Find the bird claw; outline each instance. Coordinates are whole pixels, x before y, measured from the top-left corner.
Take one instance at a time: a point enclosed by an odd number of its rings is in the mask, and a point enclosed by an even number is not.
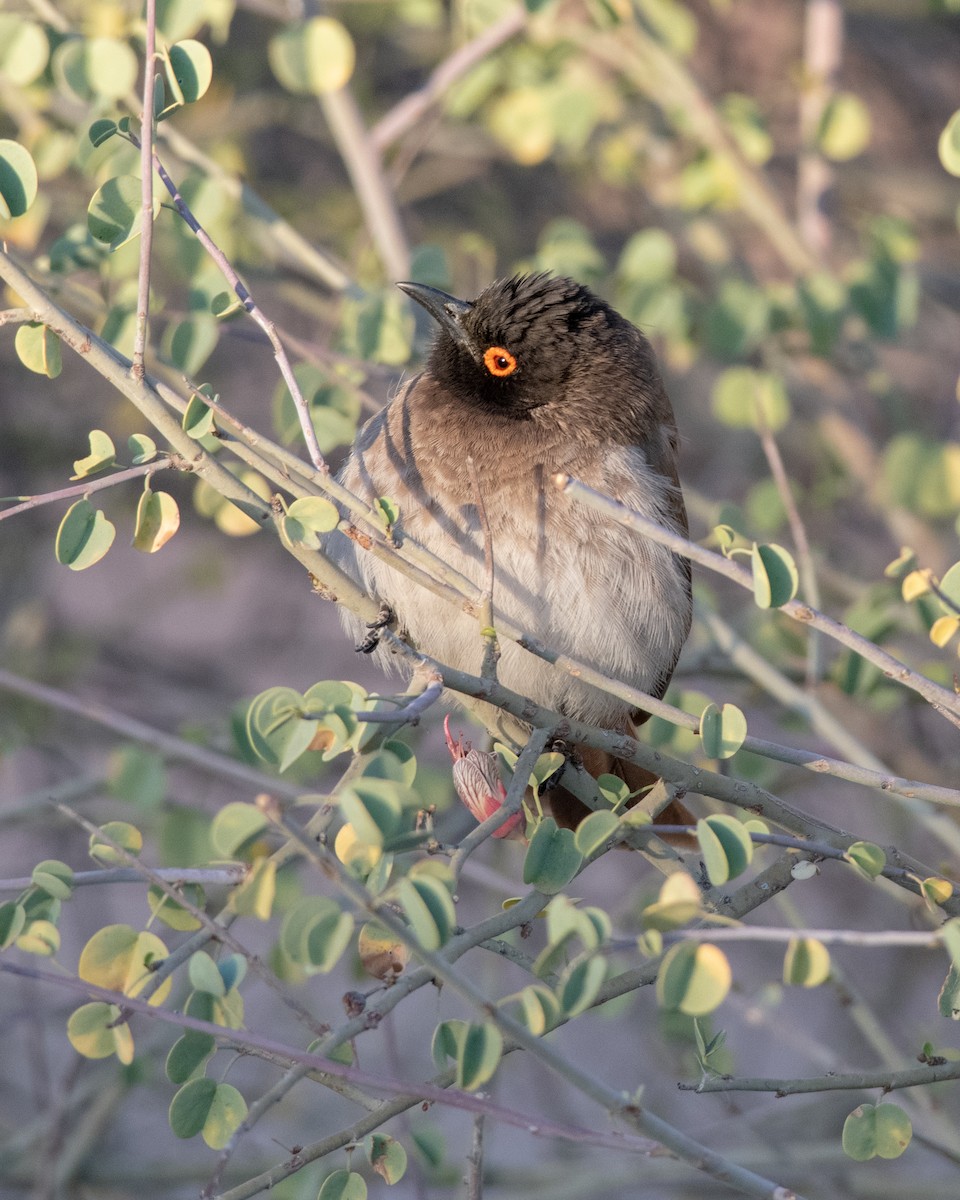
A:
[[[395,615],[391,607],[385,603],[381,603],[376,619],[365,624],[369,632],[360,644],[355,647],[356,652],[364,654],[371,654],[379,645],[381,631],[393,622]]]

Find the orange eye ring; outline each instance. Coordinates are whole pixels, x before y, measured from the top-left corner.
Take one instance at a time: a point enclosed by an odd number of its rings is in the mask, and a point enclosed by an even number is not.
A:
[[[496,377],[505,377],[511,375],[517,370],[518,365],[516,357],[506,349],[500,346],[492,346],[485,351],[483,358],[484,365],[489,372]]]

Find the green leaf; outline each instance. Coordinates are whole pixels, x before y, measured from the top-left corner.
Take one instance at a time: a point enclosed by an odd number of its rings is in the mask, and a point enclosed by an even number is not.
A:
[[[528,1030],[536,1036],[542,1036],[556,1025],[562,1014],[560,1002],[551,990],[542,985],[533,984],[523,989],[516,998],[521,1004],[520,1018]]]
[[[960,176],[960,109],[951,117],[940,136],[938,144],[938,151],[941,163],[946,171],[955,176]]]
[[[744,366],[727,368],[716,380],[712,389],[711,408],[718,420],[731,427],[757,429],[764,427],[775,433],[787,424],[791,415],[790,403],[783,381],[779,376]]]
[[[28,322],[19,326],[14,339],[15,350],[19,359],[27,369],[52,379],[57,378],[62,370],[62,359],[60,338],[48,327],[40,323]]]
[[[934,912],[954,895],[954,886],[946,880],[936,877],[929,877],[921,881],[921,891],[928,908]]]
[[[362,1145],[372,1168],[389,1186],[397,1183],[403,1176],[407,1167],[407,1154],[402,1144],[389,1135],[381,1133],[371,1133],[363,1139]]]
[[[799,587],[799,577],[795,562],[789,552],[781,546],[772,543],[761,545],[754,543],[751,558],[753,574],[754,600],[760,608],[780,607],[794,598]]]
[[[113,441],[106,432],[95,428],[89,432],[88,437],[90,452],[86,457],[74,461],[74,468],[75,474],[70,478],[77,480],[93,475],[113,465],[116,460],[116,451]]]
[[[333,503],[321,497],[305,497],[292,502],[283,520],[283,528],[288,539],[295,544],[302,544],[314,549],[320,548],[320,541],[317,535],[335,529],[341,516]]]
[[[888,1102],[877,1105],[863,1103],[847,1116],[843,1127],[842,1146],[845,1153],[854,1161],[866,1161],[874,1157],[893,1160],[903,1154],[912,1139],[912,1124],[907,1114],[897,1105]]]
[[[954,918],[944,923],[939,930],[945,947],[950,955],[953,966],[960,968],[960,918]]]
[[[870,111],[859,97],[849,92],[838,92],[829,101],[822,116],[816,139],[819,150],[825,157],[834,161],[846,161],[860,155],[869,145],[871,134],[871,122]]]
[[[38,79],[45,69],[49,56],[49,43],[41,25],[10,13],[0,15],[0,74],[17,87],[25,87]]]
[[[213,68],[211,57],[206,45],[190,38],[176,43],[169,48],[167,72],[168,78],[175,93],[179,92],[178,101],[187,104],[197,101],[206,93],[212,80]]]
[[[658,1003],[666,1010],[694,1016],[701,1016],[713,1011],[721,1004],[730,988],[732,976],[729,964],[724,954],[715,945],[685,941],[674,945],[666,954],[661,964],[656,986]]]
[[[565,1015],[572,1018],[591,1007],[604,981],[606,974],[606,963],[601,956],[592,956],[573,963],[562,973],[557,990],[558,999]]]
[[[355,51],[352,39],[344,26],[336,19],[325,17],[315,17],[303,23],[290,25],[270,39],[268,46],[268,57],[271,68],[282,86],[294,93],[320,95],[339,90],[348,82],[354,69]]]
[[[153,971],[167,956],[167,948],[160,938],[149,932],[139,933],[127,924],[116,924],[103,927],[88,940],[81,953],[78,966],[78,974],[83,980],[129,996],[136,996],[142,990]],[[149,998],[149,1004],[160,1005],[169,993],[172,981],[168,978]]]
[[[863,841],[859,841],[852,844],[847,850],[844,856],[846,860],[850,862],[868,878],[872,880],[878,876],[886,865],[886,856],[882,849],[874,844]]]
[[[126,861],[121,853],[101,838],[100,833],[134,857],[141,853],[143,846],[143,836],[139,829],[127,822],[117,821],[104,823],[100,828],[100,832],[91,834],[88,845],[88,853],[101,865],[126,865]]]
[[[312,364],[299,363],[294,368],[294,377],[306,403],[321,451],[326,455],[340,445],[349,445],[354,438],[360,413],[359,399],[355,392],[332,381],[330,375]],[[287,384],[282,379],[278,384],[273,399],[273,421],[279,438],[286,446],[303,440],[299,417]],[[406,361],[407,351],[400,361]]]
[[[619,819],[615,813],[609,810],[594,811],[582,821],[575,832],[575,848],[585,860],[601,849],[613,836],[619,827]]]
[[[117,529],[99,509],[95,509],[87,498],[71,505],[56,531],[55,551],[58,562],[74,571],[83,571],[99,562],[113,544]]]
[[[53,898],[62,901],[70,898],[73,890],[73,870],[66,864],[58,860],[44,860],[36,865],[32,871],[31,878],[34,885]]]
[[[137,176],[122,175],[107,180],[95,193],[87,208],[87,222],[90,233],[95,240],[108,244],[111,251],[115,251],[139,234],[142,223],[141,182]],[[159,212],[159,193],[154,196],[153,217]]]
[[[205,1143],[212,1149],[223,1149],[248,1113],[246,1103],[237,1089],[227,1084],[219,1084],[205,1077],[192,1080],[178,1090],[170,1105],[168,1116],[171,1129],[178,1138],[189,1138],[201,1133]]]
[[[169,1081],[177,1085],[185,1083],[196,1073],[201,1070],[216,1050],[216,1039],[211,1035],[192,1030],[188,1030],[175,1042],[168,1053],[165,1065],[166,1074]]]
[[[146,486],[139,501],[136,516],[133,544],[134,548],[144,553],[156,553],[172,538],[179,528],[180,522],[179,508],[173,496],[165,492],[155,492]]]
[[[685,872],[677,871],[668,877],[661,887],[657,901],[645,907],[640,915],[645,930],[664,931],[682,927],[702,913],[702,894],[694,879]]]
[[[6,901],[0,905],[0,950],[5,949],[17,939],[23,930],[26,923],[26,911],[21,903],[14,901]]]
[[[353,827],[360,842],[379,848],[397,831],[402,817],[402,807],[400,799],[400,787],[391,780],[382,780],[374,778],[359,778],[340,791],[339,802],[342,814]]]
[[[205,402],[201,394],[193,393],[181,420],[182,429],[192,438],[198,440],[210,434],[215,429],[215,415]]]
[[[353,918],[342,910],[335,901],[327,897],[311,896],[299,900],[286,915],[281,926],[280,945],[288,957],[303,968],[307,974],[325,973],[331,970],[346,949],[352,937],[354,925]]]
[[[94,147],[99,147],[118,133],[118,126],[116,121],[108,118],[102,118],[93,122],[88,131],[88,137]]]
[[[54,52],[51,65],[54,77],[63,89],[81,101],[88,101],[98,97],[119,101],[136,86],[138,66],[137,58],[132,48],[124,41],[109,37],[90,37],[85,38],[71,38],[61,43]]]
[[[201,928],[202,922],[183,906],[175,901],[156,885],[152,885],[148,890],[148,903],[152,915],[168,927],[181,932],[191,932]],[[205,891],[198,883],[186,883],[177,888],[195,908],[203,910],[206,903]]]
[[[367,1186],[362,1176],[357,1173],[342,1168],[333,1171],[324,1181],[319,1191],[317,1200],[367,1200]]]
[[[205,951],[198,950],[190,957],[188,970],[190,983],[195,990],[208,993],[217,997],[223,997],[226,993],[227,989],[216,963]]]
[[[73,1012],[67,1022],[67,1037],[74,1049],[85,1058],[102,1059],[115,1054],[121,1063],[128,1066],[134,1059],[134,1044],[128,1023],[116,1024],[122,1014],[117,1006],[101,1002],[94,1002],[82,1006]]]
[[[16,947],[25,952],[44,957],[52,957],[59,952],[61,940],[59,931],[56,926],[51,920],[39,919],[29,921],[24,929],[16,939]],[[60,901],[52,901],[58,905]]]
[[[25,147],[10,139],[0,139],[0,219],[9,219],[21,216],[28,211],[36,197],[38,186],[37,170],[32,157]]]
[[[938,1010],[941,1016],[954,1020],[960,1020],[960,969],[952,965],[945,979],[938,996]]]
[[[726,814],[714,814],[697,822],[697,837],[709,879],[714,886],[720,886],[744,872],[751,862],[753,854],[753,844],[749,833],[738,819]]]
[[[246,715],[246,732],[251,746],[258,757],[284,771],[306,752],[316,735],[320,722],[302,717],[308,706],[305,698],[291,688],[273,687],[262,693],[251,702]]]
[[[677,252],[674,240],[665,230],[658,228],[647,228],[629,238],[621,254],[617,268],[619,274],[627,281],[646,285],[667,283],[675,277],[677,266]]]
[[[428,950],[437,950],[448,940],[456,923],[455,907],[449,892],[441,881],[427,876],[403,879],[398,888],[398,898],[409,923],[419,942]]]
[[[813,938],[797,938],[790,941],[785,955],[783,971],[783,980],[785,984],[802,986],[808,988],[817,987],[829,977],[831,967],[829,951],[823,943]]]
[[[552,817],[546,817],[539,824],[530,842],[524,862],[523,882],[548,895],[557,893],[576,875],[582,864],[582,856],[577,847],[573,831],[559,828]]]
[[[230,903],[232,909],[241,915],[251,916],[263,921],[269,920],[272,914],[277,888],[277,863],[273,858],[257,857],[245,879],[232,893]]]
[[[503,1038],[498,1028],[491,1023],[471,1023],[466,1025],[458,1041],[456,1060],[456,1085],[468,1091],[475,1091],[492,1077],[499,1063],[503,1050]]]
[[[196,312],[180,321],[167,326],[161,344],[161,352],[174,366],[187,375],[193,377],[199,372],[215,348],[219,339],[220,331],[217,321],[209,312]]]
[[[134,434],[129,437],[127,443],[131,456],[132,465],[142,465],[150,462],[157,457],[157,447],[152,438],[144,434]]]
[[[254,805],[244,802],[236,801],[224,805],[216,814],[211,825],[210,836],[211,844],[215,854],[227,858],[234,858],[241,848],[260,835],[263,830],[269,827],[270,823],[264,813]]]
[[[704,708],[699,721],[699,735],[704,752],[709,758],[724,759],[732,757],[741,747],[747,735],[747,723],[743,712],[736,706],[726,703],[720,708],[715,704],[711,703]]]

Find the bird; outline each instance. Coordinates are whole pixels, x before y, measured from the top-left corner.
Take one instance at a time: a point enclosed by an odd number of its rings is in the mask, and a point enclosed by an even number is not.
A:
[[[492,620],[507,619],[543,644],[658,699],[664,695],[691,625],[690,561],[624,528],[608,515],[578,506],[551,483],[553,475],[565,472],[684,537],[689,529],[678,474],[679,439],[673,410],[650,343],[641,331],[585,285],[568,278],[537,272],[495,280],[473,300],[462,300],[421,282],[396,285],[436,321],[436,333],[422,372],[411,378],[362,428],[339,475],[343,487],[372,505],[387,496],[400,508],[394,536],[413,539],[482,589],[493,557]],[[416,648],[445,665],[479,675],[485,649],[477,620],[350,541],[341,537],[340,562],[389,612]],[[504,639],[496,673],[501,684],[569,718],[634,736],[647,713]],[[637,792],[658,777],[601,749],[573,745],[569,755],[593,775],[612,773]],[[559,827],[575,828],[590,810],[562,785],[562,771],[543,797]],[[656,818],[663,824],[688,823],[691,815],[676,800]],[[385,663],[390,657],[382,646],[373,651]]]

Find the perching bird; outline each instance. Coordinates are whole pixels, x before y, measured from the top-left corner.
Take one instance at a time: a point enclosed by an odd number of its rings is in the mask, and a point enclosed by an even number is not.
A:
[[[663,696],[690,628],[691,612],[689,562],[561,494],[550,482],[554,473],[565,472],[684,536],[688,524],[677,474],[678,438],[672,409],[647,338],[605,302],[574,280],[538,274],[494,282],[470,303],[415,282],[397,285],[430,313],[440,326],[425,367],[361,431],[340,477],[347,489],[369,500],[387,496],[399,506],[398,536],[409,536],[482,588],[487,579],[481,497],[492,547],[494,623],[505,617],[547,646],[656,697]],[[442,663],[479,675],[485,646],[476,620],[351,543],[349,569],[393,614],[417,647]],[[631,734],[646,717],[631,706],[503,639],[497,676],[504,685],[570,718]],[[613,772],[637,790],[656,777],[601,750],[574,747],[590,773]],[[547,796],[557,823],[573,828],[588,810],[559,784]],[[657,819],[668,824],[690,819],[679,804]]]

